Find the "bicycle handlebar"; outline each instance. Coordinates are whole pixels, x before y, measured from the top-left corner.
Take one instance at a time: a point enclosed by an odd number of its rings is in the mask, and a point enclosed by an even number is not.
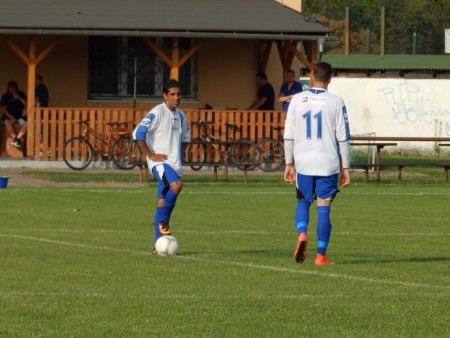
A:
[[[200,121],[193,121],[192,124],[200,126],[206,126],[213,123],[214,122],[204,121],[198,120]]]
[[[124,124],[133,123],[135,122],[133,121],[122,121],[124,122],[118,121],[114,121],[116,122],[104,122],[104,124],[111,126],[119,126]]]
[[[86,120],[84,120],[80,121],[74,123],[76,124],[87,124],[91,121],[88,119]]]

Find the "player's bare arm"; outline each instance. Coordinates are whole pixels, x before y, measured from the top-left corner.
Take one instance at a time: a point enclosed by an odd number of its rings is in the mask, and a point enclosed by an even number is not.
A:
[[[286,164],[285,172],[284,175],[284,179],[287,183],[292,184],[295,182],[295,174],[296,176],[295,168],[293,164]]]
[[[343,168],[341,173],[340,180],[341,187],[344,188],[348,186],[349,185],[351,181],[350,176],[350,172],[349,168]]]

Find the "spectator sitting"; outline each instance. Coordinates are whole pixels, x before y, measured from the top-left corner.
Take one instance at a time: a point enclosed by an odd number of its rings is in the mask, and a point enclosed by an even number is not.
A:
[[[291,68],[288,72],[287,70],[286,79],[286,83],[284,83],[281,87],[279,97],[279,102],[283,102],[283,111],[287,111],[291,100],[294,95],[303,91],[303,89],[302,84],[296,81],[295,80],[295,73]]]
[[[12,145],[18,148],[22,148],[24,144],[23,139],[26,132],[26,112],[25,107],[27,103],[27,97],[23,92],[19,90],[18,85],[16,81],[10,81],[8,84],[6,93],[2,96],[1,100],[1,104],[3,115],[2,119],[3,119],[5,127],[9,135],[13,138]],[[19,133],[18,132],[17,136],[12,125],[17,124],[21,126]]]
[[[263,72],[259,72],[256,74],[257,84],[259,88],[256,98],[248,110],[274,110],[275,97],[274,90],[271,84],[267,82],[267,75]]]

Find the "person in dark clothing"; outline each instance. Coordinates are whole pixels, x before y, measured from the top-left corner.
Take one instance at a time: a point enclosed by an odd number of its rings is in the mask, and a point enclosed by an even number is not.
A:
[[[27,97],[23,92],[19,90],[18,85],[16,81],[9,81],[8,84],[6,93],[1,97],[1,106],[3,114],[2,118],[6,129],[11,138],[13,138],[12,145],[18,148],[22,148],[24,144],[23,138],[26,133],[27,123],[26,125],[27,113],[25,107],[27,103]],[[16,134],[13,127],[14,123],[21,126],[19,133]]]
[[[43,82],[43,77],[39,74],[37,74],[36,77],[35,98],[35,103],[37,107],[48,107],[49,101],[49,94],[48,90],[46,86]]]
[[[263,72],[259,72],[256,74],[256,78],[259,89],[258,88],[258,93],[256,98],[252,104],[247,110],[274,110],[275,96],[274,88],[267,80],[267,75]]]

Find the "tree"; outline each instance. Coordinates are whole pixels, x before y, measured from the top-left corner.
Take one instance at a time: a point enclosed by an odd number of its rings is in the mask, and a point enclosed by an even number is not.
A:
[[[350,6],[351,53],[360,53],[365,51],[367,29],[371,29],[372,53],[377,53],[379,49],[380,37],[380,10],[382,5],[386,7],[386,54],[408,54],[412,52],[412,38],[413,32],[417,33],[418,41],[417,48],[419,54],[444,54],[444,28],[450,28],[450,19],[449,0],[328,0],[324,1],[310,0],[304,0],[304,12],[316,16],[320,22],[335,29],[335,34],[338,38],[338,43],[327,43],[327,52],[336,53],[343,51],[343,45],[345,21],[345,7]]]

